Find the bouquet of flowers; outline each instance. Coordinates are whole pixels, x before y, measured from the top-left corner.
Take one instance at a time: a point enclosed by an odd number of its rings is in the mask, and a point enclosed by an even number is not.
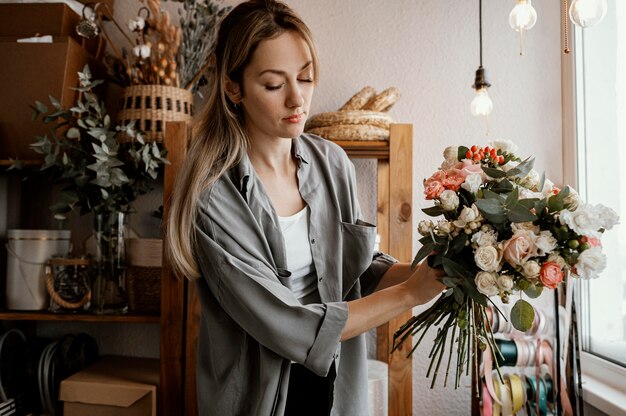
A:
[[[429,216],[442,218],[435,223],[430,220],[420,221],[418,229],[422,246],[414,258],[413,266],[426,258],[432,267],[443,267],[447,276],[441,281],[448,287],[430,308],[406,322],[394,335],[394,350],[411,335],[421,334],[410,355],[419,344],[430,327],[438,327],[437,334],[429,355],[431,360],[426,377],[433,374],[432,389],[445,354],[448,359],[444,386],[447,382],[455,344],[457,358],[455,388],[458,387],[463,369],[468,374],[471,361],[476,367],[478,351],[489,347],[493,355],[499,352],[485,311],[491,296],[498,296],[507,304],[512,294],[520,297],[510,311],[511,322],[516,329],[525,332],[531,328],[534,318],[534,309],[521,295],[536,298],[544,288],[553,289],[567,277],[596,278],[606,265],[600,238],[604,231],[612,228],[619,219],[614,211],[604,206],[584,204],[573,189],[567,186],[560,189],[533,169],[534,159],[521,160],[516,154],[517,145],[502,139],[484,147],[447,147],[444,152],[444,161],[439,169],[424,182],[426,199],[434,201],[436,205],[422,210]]]

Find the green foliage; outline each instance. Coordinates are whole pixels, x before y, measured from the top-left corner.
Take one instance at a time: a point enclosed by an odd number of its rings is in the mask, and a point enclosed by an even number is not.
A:
[[[514,327],[518,330],[524,332],[528,331],[532,326],[534,318],[535,313],[533,307],[526,301],[519,299],[515,304],[511,310],[510,315],[511,322]]]
[[[104,106],[92,89],[102,81],[92,81],[89,69],[87,65],[79,75],[79,84],[80,98],[70,110],[63,109],[56,98],[50,97],[50,102],[54,110],[50,111],[44,103],[36,102],[32,107],[34,121],[41,116],[49,128],[49,135],[40,136],[31,146],[34,151],[44,155],[44,161],[39,173],[48,175],[57,182],[65,185],[57,202],[50,207],[56,218],[63,218],[67,212],[77,209],[81,215],[90,212],[99,213],[123,210],[127,210],[137,196],[150,190],[149,182],[157,178],[159,167],[167,162],[165,150],[155,142],[146,142],[141,134],[134,129],[133,123],[123,126],[113,126]],[[118,140],[122,133],[129,137],[127,141]]]

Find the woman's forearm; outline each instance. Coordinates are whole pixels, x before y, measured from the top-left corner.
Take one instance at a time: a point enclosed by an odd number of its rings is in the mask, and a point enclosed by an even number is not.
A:
[[[412,300],[414,299],[403,285],[395,285],[375,292],[366,297],[348,302],[348,318],[340,340],[344,341],[383,324],[387,322],[408,309],[414,307]]]
[[[412,272],[411,268],[409,263],[396,263],[391,266],[383,276],[378,284],[375,289],[374,292],[405,282],[410,276]]]

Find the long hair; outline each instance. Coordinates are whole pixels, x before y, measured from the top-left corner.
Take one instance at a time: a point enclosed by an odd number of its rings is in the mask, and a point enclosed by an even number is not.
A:
[[[318,60],[310,31],[303,21],[286,4],[273,0],[252,0],[240,4],[227,14],[220,25],[214,50],[215,68],[209,82],[209,92],[206,104],[194,124],[192,141],[185,161],[177,177],[172,196],[170,212],[166,222],[166,255],[176,275],[183,275],[191,279],[199,278],[200,274],[194,253],[196,243],[195,234],[198,203],[201,193],[215,183],[217,179],[240,162],[248,147],[249,141],[244,125],[242,112],[226,95],[226,84],[229,79],[238,84],[243,94],[244,88],[242,83],[244,70],[251,60],[254,52],[261,41],[272,39],[287,31],[292,31],[300,35],[308,45],[312,58],[315,82],[318,78]]]

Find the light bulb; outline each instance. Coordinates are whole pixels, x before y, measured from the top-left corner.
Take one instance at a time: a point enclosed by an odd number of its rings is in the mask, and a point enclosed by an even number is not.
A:
[[[600,22],[605,16],[607,9],[607,4],[606,0],[575,0],[570,4],[569,13],[570,17],[573,22],[580,27],[584,28],[592,26]]]
[[[516,0],[516,4],[509,16],[509,23],[512,29],[516,31],[528,30],[532,28],[535,24],[537,20],[537,14],[531,3],[531,0]]]
[[[493,106],[492,100],[490,98],[487,91],[487,88],[484,87],[477,89],[475,97],[472,101],[470,106],[472,115],[477,116],[486,116],[490,114],[492,110]]]

